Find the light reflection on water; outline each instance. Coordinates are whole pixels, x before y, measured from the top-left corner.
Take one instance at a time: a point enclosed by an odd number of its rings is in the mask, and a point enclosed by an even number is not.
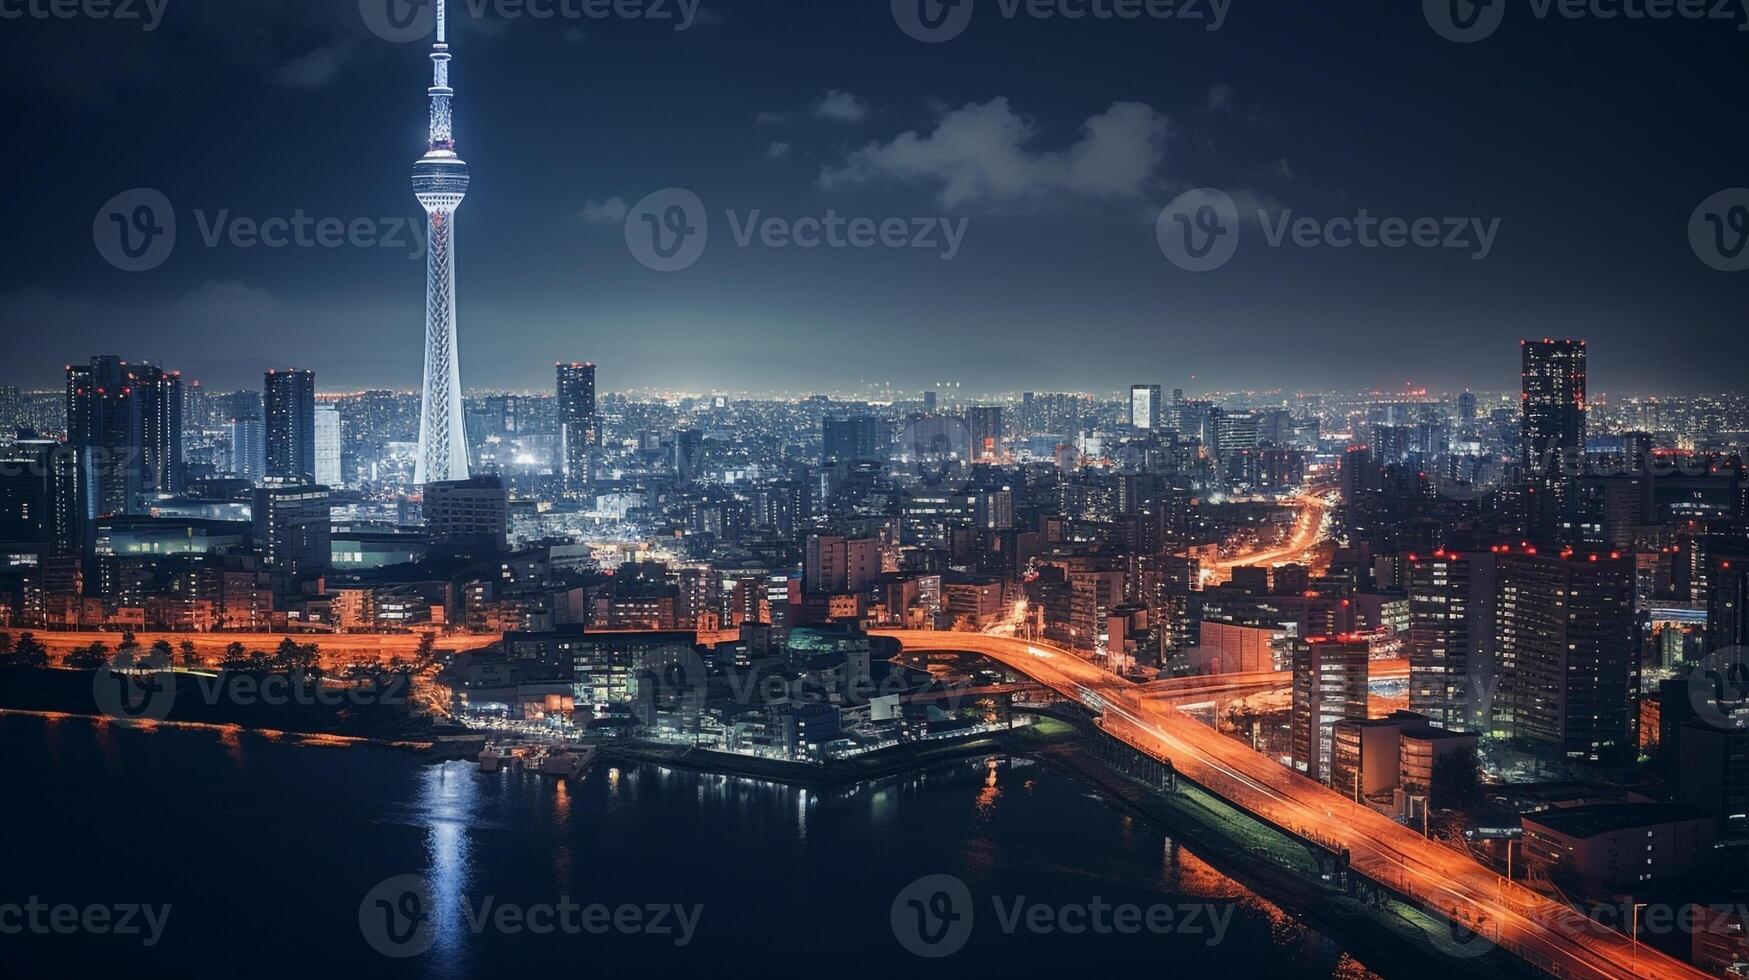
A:
[[[468,830],[477,806],[478,778],[455,763],[425,767],[420,776],[416,805],[425,825],[427,867],[423,869],[435,904],[432,914],[437,931],[432,958],[459,966],[465,962],[470,946],[465,903],[470,900],[471,842]]]

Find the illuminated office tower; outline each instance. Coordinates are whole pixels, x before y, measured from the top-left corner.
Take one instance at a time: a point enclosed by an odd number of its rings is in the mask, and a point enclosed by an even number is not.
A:
[[[1160,427],[1162,400],[1162,389],[1160,385],[1133,385],[1130,390],[1130,424],[1136,428],[1153,430]]]
[[[1536,510],[1538,526],[1548,527],[1566,511],[1572,482],[1563,475],[1582,461],[1586,446],[1587,351],[1585,342],[1572,340],[1523,341],[1522,362],[1522,440],[1521,457],[1531,489],[1541,497]]]
[[[315,483],[331,487],[342,484],[342,437],[340,415],[336,408],[326,406],[316,408],[313,415],[315,443]]]
[[[305,370],[270,371],[265,374],[264,399],[265,422],[264,426],[266,477],[306,484],[316,482],[315,382],[313,372]]]
[[[585,493],[591,482],[591,455],[599,440],[596,392],[596,367],[589,363],[556,364],[556,390],[560,432],[559,464],[565,490],[572,494]]]

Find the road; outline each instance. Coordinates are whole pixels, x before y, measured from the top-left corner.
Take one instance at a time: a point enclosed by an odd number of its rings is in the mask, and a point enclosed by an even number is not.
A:
[[[1246,811],[1335,849],[1347,849],[1354,869],[1475,930],[1475,938],[1450,943],[1453,957],[1468,957],[1498,944],[1543,968],[1564,976],[1607,978],[1701,978],[1706,974],[1631,940],[1476,863],[1468,855],[1426,838],[1377,812],[1296,773],[1197,722],[1137,685],[1065,650],[1046,643],[985,634],[912,631],[878,631],[900,641],[907,652],[969,652],[987,656],[1097,711],[1104,728],[1157,758],[1170,762],[1180,774]]]
[[[1178,706],[1195,700],[1224,695],[1241,695],[1266,691],[1285,691],[1291,688],[1292,671],[1259,671],[1218,674],[1202,674],[1158,680],[1138,685],[1135,690],[1145,698],[1171,706]],[[1409,674],[1408,660],[1400,658],[1372,660],[1367,666],[1370,681],[1396,680],[1407,681]]]
[[[1292,532],[1286,542],[1239,554],[1204,565],[1202,572],[1204,584],[1217,584],[1230,580],[1233,569],[1244,566],[1271,565],[1296,562],[1311,565],[1316,551],[1325,539],[1328,513],[1332,505],[1328,491],[1312,490],[1295,496],[1292,502],[1299,512]]]
[[[169,632],[137,631],[134,637],[141,648],[149,648],[159,640],[166,640],[179,655],[182,642],[189,641],[195,645],[196,655],[205,662],[217,664],[232,643],[241,643],[246,650],[272,654],[284,640],[291,639],[298,644],[317,646],[323,666],[329,669],[354,660],[385,660],[397,656],[410,661],[417,652],[422,637],[414,634],[305,634],[298,633]],[[120,632],[62,632],[13,628],[14,641],[24,633],[31,633],[55,662],[61,662],[74,650],[101,642],[113,653],[124,635]],[[434,647],[440,651],[464,652],[481,648],[502,640],[502,634],[438,635]]]

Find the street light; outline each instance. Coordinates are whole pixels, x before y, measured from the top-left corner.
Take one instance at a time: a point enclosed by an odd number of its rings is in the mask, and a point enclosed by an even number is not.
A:
[[[1419,800],[1422,806],[1424,838],[1430,837],[1429,828],[1429,811],[1430,795],[1410,794],[1408,798],[1411,804],[1411,815],[1413,810],[1413,805],[1415,801]]]
[[[1646,907],[1647,903],[1634,903],[1632,910],[1632,962],[1637,973],[1639,940],[1638,923],[1638,914],[1640,909]]]

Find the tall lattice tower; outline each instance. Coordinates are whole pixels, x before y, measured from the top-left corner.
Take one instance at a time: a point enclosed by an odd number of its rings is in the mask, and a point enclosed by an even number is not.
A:
[[[468,479],[469,469],[459,372],[455,306],[453,220],[469,184],[468,167],[455,153],[452,123],[452,91],[448,82],[449,55],[446,40],[446,0],[435,0],[435,42],[430,57],[433,64],[433,83],[430,89],[430,134],[428,150],[414,166],[412,186],[428,217],[427,295],[423,397],[415,480],[417,484]]]

